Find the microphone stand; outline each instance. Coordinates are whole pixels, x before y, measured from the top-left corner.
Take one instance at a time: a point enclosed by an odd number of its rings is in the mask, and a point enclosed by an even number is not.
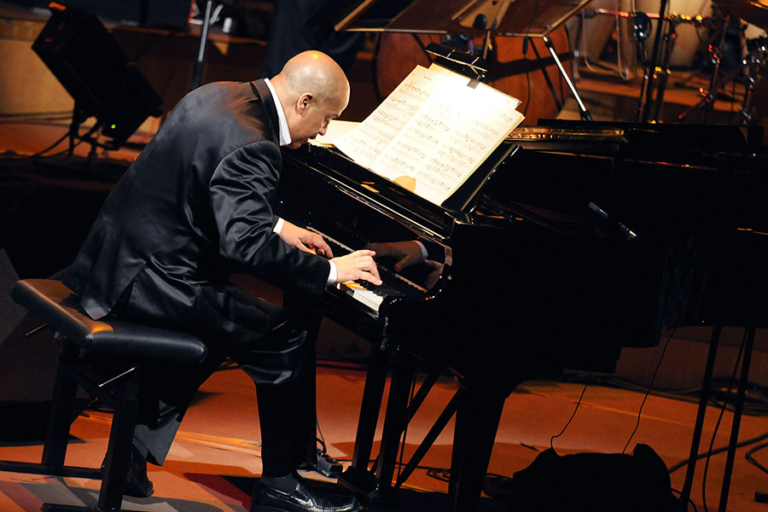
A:
[[[645,91],[642,96],[646,99],[640,118],[640,122],[648,122],[650,115],[650,106],[651,102],[647,100],[652,97],[654,84],[653,76],[658,65],[659,61],[659,55],[661,48],[661,43],[668,0],[661,0],[659,15],[651,58],[647,71],[648,75],[645,82]]]
[[[199,87],[202,82],[202,75],[204,67],[204,57],[208,34],[213,0],[207,0],[201,33],[200,42],[197,59],[194,68],[190,87],[190,91]]]

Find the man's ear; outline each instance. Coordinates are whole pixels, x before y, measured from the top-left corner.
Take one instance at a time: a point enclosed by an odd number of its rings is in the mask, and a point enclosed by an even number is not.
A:
[[[306,113],[306,112],[315,99],[312,93],[306,92],[301,95],[298,99],[297,104],[298,109],[300,114]]]

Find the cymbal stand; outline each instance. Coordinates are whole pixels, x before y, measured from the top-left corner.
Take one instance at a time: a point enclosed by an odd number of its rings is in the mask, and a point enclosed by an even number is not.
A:
[[[762,36],[761,38],[748,40],[747,45],[749,52],[742,62],[747,71],[745,75],[746,87],[742,107],[739,112],[740,122],[742,126],[750,125],[756,116],[756,109],[750,106],[756,83],[761,79],[760,71],[766,67],[766,60],[768,57],[768,38]]]
[[[656,98],[651,98],[653,109],[648,120],[653,123],[658,123],[661,119],[661,109],[664,104],[664,93],[667,89],[667,85],[669,82],[669,60],[675,47],[675,41],[677,41],[677,26],[680,20],[670,17],[669,20],[669,28],[664,37],[664,55],[662,64],[653,71],[653,75],[658,84],[656,87]]]
[[[640,122],[656,122],[660,120],[666,87],[670,76],[669,61],[676,42],[678,20],[667,16],[668,28],[663,37],[664,44],[661,53],[661,63],[654,68],[650,68],[652,63],[644,63],[645,67],[643,85],[640,98],[638,112]],[[657,93],[654,99],[654,89]]]
[[[669,73],[667,69],[668,61],[676,39],[676,22],[669,16],[664,15],[662,10],[661,14],[649,14],[641,12],[629,12],[598,8],[591,11],[594,15],[608,15],[633,21],[633,37],[637,46],[637,54],[642,54],[643,76],[637,110],[637,122],[646,122],[650,120],[656,120],[660,111],[660,105],[656,109],[657,114],[653,119],[649,119],[653,100],[653,92],[659,82],[661,85],[657,96],[659,104],[663,99],[663,92]],[[651,32],[651,19],[657,20],[657,34],[661,34],[664,21],[669,21],[670,29],[664,37],[664,47],[659,55],[658,41],[654,46],[651,59],[649,59],[645,50],[645,43]],[[657,65],[659,57],[664,59],[663,65]]]
[[[668,85],[670,75],[669,64],[677,38],[677,27],[682,23],[697,26],[711,26],[713,22],[711,18],[699,15],[691,16],[674,13],[663,17],[668,23],[668,28],[663,40],[664,44],[660,58],[662,62],[655,68],[651,68],[649,62],[644,61],[644,77],[638,109],[638,122],[660,122],[665,92]],[[639,22],[635,22],[636,39],[638,38]],[[646,18],[655,19],[655,15],[646,15]],[[637,18],[641,13],[634,13]],[[656,95],[654,99],[654,89]]]
[[[640,97],[646,99],[644,106],[641,110],[639,122],[648,122],[650,115],[647,99],[652,96],[653,80],[651,80],[653,72],[658,66],[662,49],[662,37],[668,0],[661,0],[655,37],[650,61],[647,67],[646,75],[648,79],[645,81],[643,90]]]
[[[708,113],[713,109],[717,96],[720,85],[724,85],[736,73],[731,73],[722,81],[718,81],[721,60],[721,50],[723,47],[727,30],[730,20],[730,14],[725,13],[723,19],[719,43],[715,46],[710,45],[709,51],[714,67],[710,81],[709,89],[705,94],[702,90],[703,97],[700,102],[685,111],[677,117],[677,122],[681,122],[693,111],[703,107],[703,118],[702,123],[706,125]]]

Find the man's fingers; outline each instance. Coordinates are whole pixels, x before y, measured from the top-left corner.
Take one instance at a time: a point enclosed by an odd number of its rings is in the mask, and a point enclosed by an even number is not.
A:
[[[312,254],[316,254],[316,251],[300,242],[296,245],[296,247],[305,252]]]
[[[382,283],[377,266],[373,258],[377,254],[371,250],[359,250],[352,253],[352,255],[355,259],[357,264],[357,269],[360,271],[359,278],[373,283],[379,285]]]
[[[361,279],[371,282],[376,285],[381,285],[382,283],[377,267],[374,262],[373,266],[368,269],[364,269],[361,275]]]
[[[374,242],[366,244],[365,249],[371,250],[375,252],[382,257],[386,257],[390,256],[392,252],[387,244],[377,243]]]
[[[420,255],[411,254],[407,254],[395,263],[394,267],[395,271],[399,272],[405,268],[409,267],[418,263],[420,259]]]
[[[323,238],[319,236],[315,236],[311,243],[311,244],[315,249],[317,253],[324,255],[328,258],[333,258],[333,254],[331,248]]]
[[[337,278],[338,282],[343,282],[355,280],[364,280],[379,285],[382,283],[375,261],[373,259],[375,252],[370,250],[359,250],[344,256],[334,259],[338,273]]]

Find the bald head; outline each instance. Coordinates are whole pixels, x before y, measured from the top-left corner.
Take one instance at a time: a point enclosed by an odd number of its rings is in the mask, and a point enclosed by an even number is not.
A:
[[[329,120],[338,117],[347,106],[350,91],[349,84],[343,71],[335,61],[325,54],[317,51],[306,51],[295,56],[286,63],[281,72],[270,80],[282,104],[293,140],[291,147],[297,147],[318,134],[324,134]]]
[[[336,95],[348,95],[349,85],[343,71],[335,61],[325,54],[317,51],[306,51],[295,56],[288,61],[278,75],[271,79],[272,82],[279,94],[284,92],[287,100],[296,98],[305,92],[312,92],[321,102]]]

